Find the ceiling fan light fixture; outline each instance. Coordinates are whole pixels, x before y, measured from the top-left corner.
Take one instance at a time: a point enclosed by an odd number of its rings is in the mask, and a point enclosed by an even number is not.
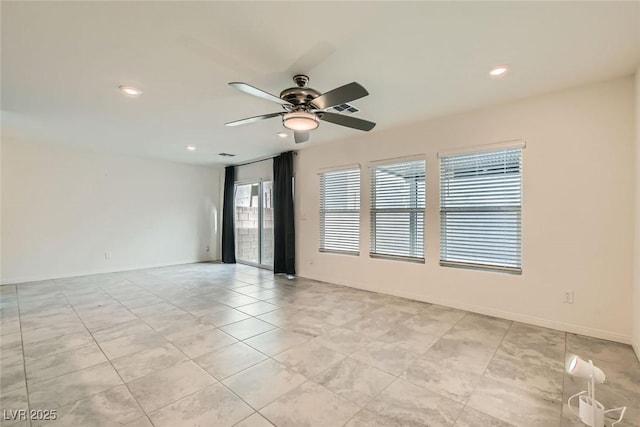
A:
[[[315,129],[319,126],[319,122],[317,117],[315,114],[303,111],[295,111],[284,114],[282,119],[284,127],[296,131],[309,131]]]

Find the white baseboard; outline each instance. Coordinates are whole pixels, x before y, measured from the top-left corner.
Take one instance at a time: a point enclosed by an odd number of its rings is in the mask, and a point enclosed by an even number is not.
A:
[[[122,267],[84,270],[53,274],[46,274],[27,276],[23,276],[7,278],[2,278],[1,285],[5,285],[18,284],[22,283],[40,281],[66,278],[91,275],[112,273],[137,270],[171,266],[205,262],[215,262],[215,260],[205,259],[192,260],[185,260],[173,261],[166,263],[139,265]]]
[[[620,334],[608,331],[597,329],[546,319],[480,306],[465,303],[458,301],[450,300],[434,297],[427,297],[420,295],[407,292],[395,292],[362,283],[347,282],[336,278],[316,277],[310,276],[299,276],[314,280],[342,285],[350,287],[385,294],[421,301],[476,313],[534,325],[556,330],[578,334],[626,344],[631,344],[632,340],[630,336]],[[639,349],[636,348],[636,355],[640,355]]]

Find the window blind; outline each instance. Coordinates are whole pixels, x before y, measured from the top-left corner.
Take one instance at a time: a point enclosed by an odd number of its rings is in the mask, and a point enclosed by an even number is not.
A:
[[[360,224],[360,169],[348,169],[320,173],[320,219],[319,223],[320,243],[320,251],[348,253],[353,254],[359,254]]]
[[[521,196],[522,149],[518,148],[478,153],[443,156],[440,161],[440,173],[441,177],[440,190],[441,238],[440,251],[441,265],[476,268],[521,273]]]
[[[425,160],[420,160],[406,162],[377,165],[370,168],[371,188],[371,245],[370,256],[401,257],[410,260],[424,261],[424,221],[425,199]]]

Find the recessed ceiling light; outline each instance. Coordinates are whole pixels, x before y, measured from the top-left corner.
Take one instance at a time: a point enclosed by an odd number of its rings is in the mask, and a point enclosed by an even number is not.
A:
[[[491,77],[496,77],[504,75],[509,69],[506,65],[499,65],[501,66],[496,66],[491,69],[489,73]]]
[[[277,135],[278,136],[281,138],[285,138],[289,135],[287,133],[283,132],[278,132]]]
[[[139,89],[132,86],[126,86],[122,85],[118,87],[126,96],[133,97],[137,97],[141,95],[142,93],[143,92]]]
[[[186,150],[190,151],[194,151],[196,150],[196,146],[192,145],[188,145],[184,148],[186,148]]]

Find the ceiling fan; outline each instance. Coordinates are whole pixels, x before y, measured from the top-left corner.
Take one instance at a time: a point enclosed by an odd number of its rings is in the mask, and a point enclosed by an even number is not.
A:
[[[348,116],[327,111],[329,108],[361,98],[368,95],[367,90],[355,81],[322,94],[316,90],[307,86],[310,77],[303,75],[295,75],[293,79],[297,87],[288,88],[282,91],[279,97],[242,82],[231,82],[229,85],[248,94],[275,102],[281,105],[284,111],[262,115],[225,123],[225,126],[236,126],[256,122],[262,120],[281,116],[283,126],[294,131],[294,139],[296,143],[301,143],[309,140],[309,131],[316,129],[319,125],[320,120],[364,131],[368,131],[374,128],[376,123]]]

